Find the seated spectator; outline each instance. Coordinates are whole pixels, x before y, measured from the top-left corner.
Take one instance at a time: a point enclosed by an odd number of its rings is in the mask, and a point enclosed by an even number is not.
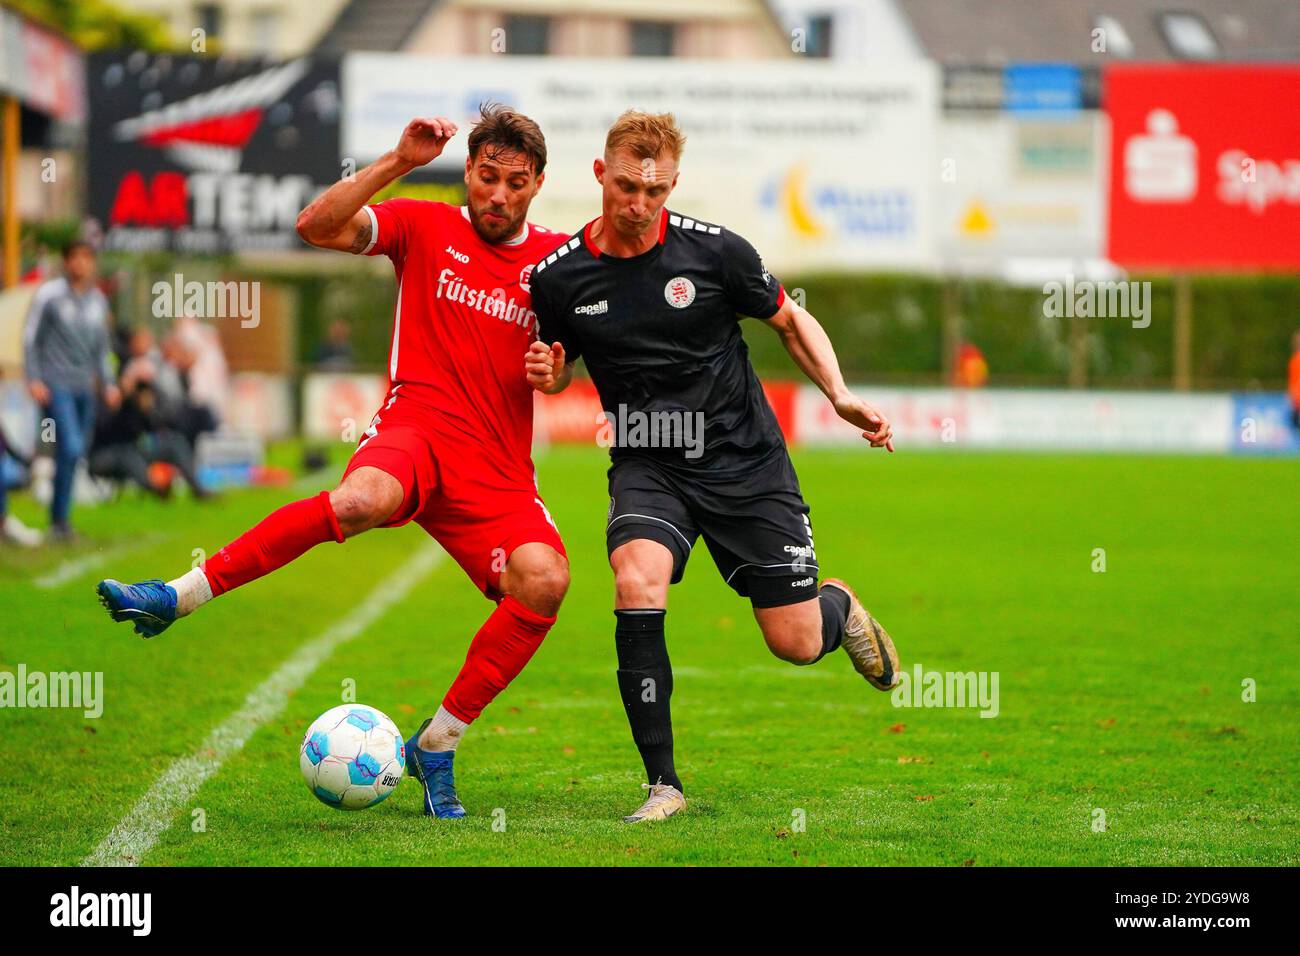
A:
[[[182,316],[176,321],[173,332],[193,359],[186,375],[186,383],[189,399],[193,404],[207,408],[219,427],[230,399],[229,370],[219,336],[213,326],[192,316]]]
[[[228,373],[225,359],[214,329],[187,315],[178,319],[173,330],[163,341],[162,352],[164,362],[159,376],[160,382],[166,380],[169,400],[178,393],[181,400],[164,411],[174,426],[193,447],[201,433],[218,430],[228,391]]]
[[[206,499],[212,495],[197,478],[192,445],[159,414],[151,372],[146,366],[138,365],[120,380],[124,398],[118,410],[101,416],[96,425],[88,466],[90,475],[116,481],[131,481],[150,493],[166,498],[170,493],[170,482],[163,485],[153,480],[150,467],[160,462],[173,466],[187,482],[196,498]]]

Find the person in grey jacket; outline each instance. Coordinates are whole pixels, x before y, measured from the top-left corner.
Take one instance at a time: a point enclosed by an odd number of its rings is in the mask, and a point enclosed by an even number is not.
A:
[[[120,404],[120,394],[114,382],[109,335],[110,311],[107,300],[96,286],[96,255],[90,244],[76,240],[63,248],[64,275],[40,286],[30,305],[24,336],[25,371],[30,395],[54,424],[55,474],[51,510],[51,537],[65,540],[72,537],[69,520],[73,483],[78,462],[86,453],[93,429],[99,396],[113,410]]]

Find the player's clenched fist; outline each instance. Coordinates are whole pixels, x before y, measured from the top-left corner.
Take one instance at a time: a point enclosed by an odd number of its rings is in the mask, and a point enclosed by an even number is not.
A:
[[[457,132],[457,126],[445,116],[433,118],[414,118],[405,128],[396,149],[396,154],[403,162],[416,166],[423,166],[441,154],[446,144]]]
[[[557,342],[550,346],[540,341],[534,341],[525,356],[527,379],[534,388],[545,393],[550,393],[559,390],[559,376],[565,365],[565,352],[562,344]]]

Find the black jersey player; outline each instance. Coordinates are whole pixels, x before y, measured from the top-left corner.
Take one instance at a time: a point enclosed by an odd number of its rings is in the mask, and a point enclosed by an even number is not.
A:
[[[844,582],[829,578],[821,582],[809,514],[778,423],[750,363],[737,318],[749,315],[770,324],[801,369],[873,446],[892,449],[890,424],[880,412],[846,388],[828,336],[813,317],[787,296],[747,241],[726,229],[664,208],[676,181],[683,138],[672,116],[628,111],[610,128],[603,157],[593,167],[603,191],[602,215],[535,266],[530,281],[540,338],[525,357],[529,379],[537,390],[552,394],[568,386],[576,360],[584,358],[606,414],[600,437],[611,449],[607,546],[616,584],[618,683],[635,742],[645,763],[650,794],[628,822],[665,818],[686,805],[675,767],[669,704],[673,678],[663,633],[668,586],[679,581],[694,543],[702,536],[725,583],[748,600],[771,653],[794,664],[809,664],[842,646],[859,672],[879,690],[897,683],[898,662],[892,641]]]

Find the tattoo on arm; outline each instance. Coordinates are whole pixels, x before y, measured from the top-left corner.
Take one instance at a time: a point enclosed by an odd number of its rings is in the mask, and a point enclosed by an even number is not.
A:
[[[363,252],[370,243],[372,234],[372,225],[368,222],[359,228],[357,233],[348,251],[353,254],[359,254]]]

